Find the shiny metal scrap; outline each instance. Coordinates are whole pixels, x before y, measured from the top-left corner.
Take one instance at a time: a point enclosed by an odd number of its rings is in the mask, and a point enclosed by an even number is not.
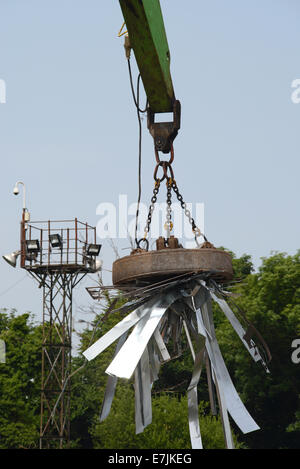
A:
[[[203,366],[206,366],[209,383],[211,407],[217,409],[213,396],[213,387],[215,389],[220,411],[227,448],[234,448],[229,421],[229,414],[244,434],[260,429],[246,409],[233,384],[222,356],[217,340],[213,320],[212,301],[219,305],[254,361],[260,361],[267,372],[268,349],[264,355],[264,346],[257,347],[249,333],[225,300],[226,295],[212,279],[203,273],[185,276],[136,290],[131,294],[130,305],[132,309],[136,303],[137,307],[82,354],[89,360],[93,359],[118,339],[114,357],[106,371],[109,376],[100,417],[101,422],[108,416],[113,399],[118,378],[134,378],[136,434],[141,432],[152,422],[151,389],[154,381],[158,379],[161,365],[172,358],[167,348],[169,337],[173,339],[178,356],[181,352],[181,336],[184,329],[194,362],[191,381],[187,389],[188,405],[188,419],[192,449],[202,449],[201,431],[199,419],[197,389]],[[147,301],[140,303],[143,296]],[[128,305],[124,304],[125,312]]]

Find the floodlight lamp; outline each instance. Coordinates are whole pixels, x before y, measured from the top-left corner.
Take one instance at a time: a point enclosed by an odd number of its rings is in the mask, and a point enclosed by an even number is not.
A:
[[[98,256],[101,248],[103,246],[100,244],[89,244],[87,247],[86,254],[90,256]]]
[[[88,257],[87,262],[89,266],[89,267],[92,271],[94,273],[98,272],[102,270],[102,260],[99,259],[89,258]]]
[[[26,251],[29,253],[36,253],[40,251],[40,245],[38,240],[26,240]]]
[[[52,248],[58,248],[62,249],[62,245],[63,245],[61,236],[59,235],[61,234],[50,234],[49,236],[49,240]]]
[[[18,257],[21,253],[21,251],[14,251],[13,253],[6,255],[2,256],[3,259],[10,265],[15,268],[16,266],[17,259]]]

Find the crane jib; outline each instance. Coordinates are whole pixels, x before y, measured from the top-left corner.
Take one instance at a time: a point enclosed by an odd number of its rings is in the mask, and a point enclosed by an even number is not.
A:
[[[166,153],[170,152],[171,145],[178,132],[180,125],[180,102],[176,100],[170,70],[170,53],[159,0],[119,0],[129,37],[130,46],[133,50],[143,83],[148,102],[148,127],[151,134],[153,136],[156,150]],[[163,123],[155,123],[154,115],[158,113],[173,113],[173,122]]]

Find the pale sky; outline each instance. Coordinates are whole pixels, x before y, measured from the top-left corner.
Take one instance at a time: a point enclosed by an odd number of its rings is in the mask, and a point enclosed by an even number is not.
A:
[[[284,251],[294,255],[299,247],[299,148],[300,103],[292,102],[292,82],[300,77],[300,4],[298,0],[186,0],[160,0],[171,54],[171,71],[176,96],[182,103],[182,119],[180,132],[174,143],[175,153],[174,167],[176,180],[185,200],[193,204],[205,203],[205,233],[216,246],[223,245],[238,254],[251,254],[257,268],[261,257],[270,255],[271,251]],[[6,103],[0,102],[0,145],[1,167],[0,195],[2,219],[1,228],[1,255],[18,249],[22,196],[15,197],[12,192],[15,182],[20,179],[26,183],[28,206],[32,220],[65,219],[77,218],[96,226],[100,218],[95,209],[102,203],[114,203],[118,209],[119,194],[127,195],[129,205],[137,199],[137,161],[138,129],[135,109],[132,100],[122,39],[116,37],[123,20],[118,0],[0,0],[0,80],[6,84]],[[24,271],[12,268],[1,259],[0,307],[17,308],[18,312],[32,311],[41,318],[42,293]],[[147,206],[151,198],[155,160],[152,140],[143,121],[143,201]],[[74,316],[80,318],[79,307],[92,303],[84,288],[94,284],[90,276],[78,288],[75,296]],[[103,244],[101,253],[105,269],[110,270],[114,254],[108,241],[99,239]],[[122,256],[128,254],[128,240],[115,240]],[[111,284],[110,272],[105,271],[105,283]],[[137,73],[133,56],[132,63],[135,78]]]

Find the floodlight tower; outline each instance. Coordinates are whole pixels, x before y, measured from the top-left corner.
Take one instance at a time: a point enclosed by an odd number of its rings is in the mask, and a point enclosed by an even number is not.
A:
[[[71,368],[72,322],[72,297],[74,287],[89,273],[94,273],[101,269],[101,264],[97,257],[102,246],[96,243],[96,229],[76,219],[57,221],[43,221],[26,223],[22,222],[21,237],[21,267],[27,271],[38,281],[39,287],[43,289],[43,333],[42,356],[41,405],[40,438],[40,448],[68,448],[70,440],[70,402],[71,384],[70,380]]]
[[[16,267],[18,257],[20,256],[20,267],[24,269],[38,282],[39,288],[43,288],[43,332],[42,355],[41,393],[40,444],[40,448],[68,448],[70,440],[71,348],[72,344],[72,304],[73,288],[89,273],[95,273],[101,269],[101,262],[97,257],[102,246],[96,243],[96,228],[81,222],[76,218],[72,220],[48,221],[31,222],[29,213],[26,207],[25,186],[23,182],[17,181],[13,191],[15,195],[19,195],[19,184],[23,186],[23,205],[20,235],[20,249],[3,257],[11,266]]]

